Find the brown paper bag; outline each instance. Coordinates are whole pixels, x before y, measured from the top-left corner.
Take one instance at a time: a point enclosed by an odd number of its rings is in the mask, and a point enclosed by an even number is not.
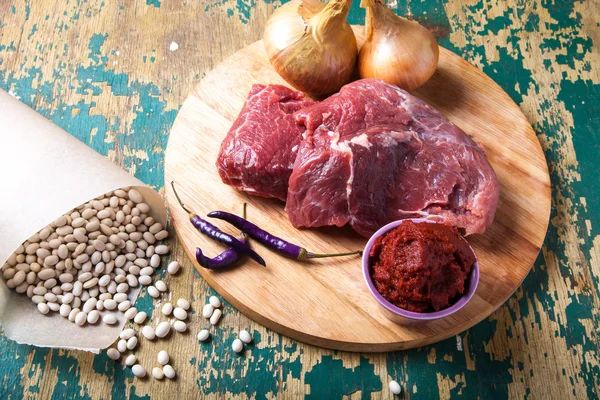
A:
[[[0,267],[21,243],[63,214],[92,199],[111,191],[128,186],[134,187],[140,192],[151,209],[151,215],[165,226],[166,214],[163,200],[156,192],[87,146],[4,91],[0,90]],[[0,323],[7,337],[20,343],[46,347],[80,349],[95,352],[107,347],[117,338],[125,322],[121,316],[119,325],[111,326],[102,323],[80,327],[55,313],[42,315],[27,296],[8,289],[0,276]],[[133,303],[139,292],[139,288],[129,293]]]

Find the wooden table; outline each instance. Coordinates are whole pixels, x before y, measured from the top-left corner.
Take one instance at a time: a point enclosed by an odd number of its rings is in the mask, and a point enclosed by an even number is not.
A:
[[[159,343],[142,343],[137,356],[148,361],[163,347],[170,352],[179,377],[175,381],[138,380],[130,371],[103,355],[20,346],[0,335],[0,398],[144,397],[163,398],[231,397],[238,398],[308,397],[318,399],[391,397],[387,384],[392,378],[400,382],[407,398],[446,398],[463,394],[469,398],[578,398],[597,397],[600,367],[598,315],[600,268],[600,180],[598,176],[600,77],[600,30],[598,19],[600,4],[594,0],[420,1],[399,2],[398,13],[409,13],[436,33],[440,44],[464,57],[497,81],[522,108],[546,151],[553,187],[553,208],[546,242],[530,275],[511,299],[487,320],[452,339],[420,349],[384,354],[354,354],[325,350],[290,340],[261,327],[226,304],[224,319],[210,343],[200,345],[195,338],[198,323],[186,337]],[[58,0],[54,2],[15,0],[0,3],[0,86],[150,185],[162,191],[164,151],[178,108],[206,71],[236,50],[259,39],[265,22],[277,3],[248,1],[147,1]],[[183,262],[184,273],[171,281],[173,296],[191,298],[197,311],[213,291],[192,268],[174,239],[172,257]],[[252,331],[256,342],[242,358],[229,351],[233,337],[242,327]],[[364,14],[355,1],[349,20],[353,23],[364,23]],[[152,312],[151,297],[140,298],[138,308]],[[11,140],[8,132],[0,140]]]

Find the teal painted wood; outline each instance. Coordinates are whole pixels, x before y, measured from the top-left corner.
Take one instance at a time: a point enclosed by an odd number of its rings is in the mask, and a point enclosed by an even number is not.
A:
[[[438,34],[439,43],[475,64],[502,86],[522,108],[542,142],[550,169],[553,190],[551,223],[543,249],[529,277],[507,303],[485,321],[455,338],[424,348],[380,355],[368,354],[355,355],[316,349],[257,328],[253,331],[258,345],[244,362],[227,356],[231,340],[211,343],[189,357],[189,363],[198,369],[195,385],[199,393],[226,397],[245,394],[260,399],[306,392],[306,398],[379,397],[391,379],[397,379],[411,398],[446,398],[452,396],[491,398],[597,398],[600,372],[598,351],[600,248],[600,182],[598,178],[600,79],[599,72],[600,8],[597,2],[536,0],[492,1],[413,0],[399,2],[397,13],[412,16]],[[165,23],[176,9],[188,14],[190,5],[169,5],[157,0],[148,0],[119,6],[93,0],[65,0],[63,5],[46,9],[27,0],[0,4],[0,87],[10,92],[102,154],[125,167],[143,181],[158,189],[163,186],[163,157],[169,130],[186,95],[213,64],[236,49],[214,43],[214,55],[201,54],[199,65],[176,57],[167,47],[177,32],[196,32],[194,26],[185,24],[150,33],[157,43],[145,43],[134,51],[113,38],[152,29],[134,18],[138,13]],[[103,355],[82,359],[77,353],[20,346],[0,335],[0,398],[54,398],[137,397],[141,387],[129,371]],[[225,36],[234,25],[238,49],[255,40],[266,13],[273,5],[246,0],[218,1],[195,5],[206,21],[220,21],[209,28]],[[197,56],[198,47],[180,35],[178,51]],[[364,13],[355,1],[349,18],[352,23],[364,23]],[[100,18],[121,19],[118,27],[92,23]],[[139,308],[151,311],[151,298],[141,298]],[[223,338],[230,337],[232,326],[219,327]],[[92,361],[82,366],[81,359]]]

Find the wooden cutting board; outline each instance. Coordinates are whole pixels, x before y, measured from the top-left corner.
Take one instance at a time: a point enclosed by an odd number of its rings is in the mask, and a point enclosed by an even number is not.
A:
[[[185,203],[202,217],[212,210],[224,210],[240,214],[242,202],[248,202],[248,219],[280,237],[288,238],[314,252],[340,252],[363,248],[367,241],[348,228],[295,229],[288,220],[282,202],[249,196],[222,183],[215,167],[219,146],[241,109],[252,84],[285,83],[271,67],[265,53],[263,43],[259,41],[237,52],[208,73],[184,103],[172,128],[165,159],[165,185],[167,198],[175,229],[187,253],[201,274],[217,292],[247,316],[276,331],[298,340],[319,346],[350,351],[385,351],[410,348],[437,342],[462,332],[488,316],[509,298],[529,272],[544,240],[550,213],[550,184],[546,162],[538,139],[520,109],[496,83],[475,67],[449,51],[441,49],[438,69],[430,81],[414,93],[432,105],[484,146],[501,184],[501,194],[495,221],[485,234],[468,237],[478,257],[481,273],[479,288],[469,304],[453,316],[421,326],[403,327],[390,322],[381,312],[363,280],[360,257],[356,257],[298,262],[279,256],[253,241],[253,246],[266,260],[268,268],[264,268],[249,259],[238,268],[217,272],[204,269],[195,262],[195,250],[198,245],[211,258],[225,249],[195,230],[175,198],[169,183],[174,180]],[[215,225],[235,236],[239,233],[225,223],[214,220]]]

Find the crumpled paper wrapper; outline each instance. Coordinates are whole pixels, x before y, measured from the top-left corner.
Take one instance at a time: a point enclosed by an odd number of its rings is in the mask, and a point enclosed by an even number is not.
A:
[[[4,91],[0,90],[0,213],[0,267],[24,241],[63,214],[96,197],[123,187],[134,187],[140,192],[151,209],[150,214],[158,221],[166,226],[166,214],[163,200],[157,193],[137,179]],[[0,276],[0,323],[7,337],[20,343],[53,348],[79,349],[97,353],[114,342],[126,322],[122,314],[118,313],[119,324],[111,326],[102,323],[80,327],[54,312],[44,315],[38,312],[35,304],[26,296],[6,287],[4,280]],[[140,288],[129,293],[130,300],[134,303]]]

